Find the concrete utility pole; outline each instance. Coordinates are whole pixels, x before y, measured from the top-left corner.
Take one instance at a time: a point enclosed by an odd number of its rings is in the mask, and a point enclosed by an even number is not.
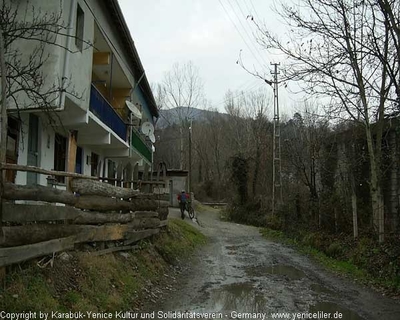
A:
[[[1,79],[1,89],[0,122],[1,133],[0,134],[0,163],[5,162],[6,160],[6,147],[7,129],[8,125],[7,112],[6,86],[6,72],[5,55],[4,57],[5,52],[3,34],[0,28],[0,57]]]
[[[1,79],[1,93],[0,116],[0,164],[6,162],[6,144],[8,123],[7,112],[6,86],[6,75],[5,52],[3,35],[3,31],[4,30],[0,29],[0,57]],[[4,236],[3,235],[2,222],[2,205],[3,185],[5,178],[5,171],[0,170],[0,237]],[[6,271],[5,267],[0,267],[0,286],[3,282],[5,277]]]
[[[184,152],[183,129],[181,124],[180,131],[180,170],[183,170],[183,164]]]
[[[192,127],[193,123],[191,118],[190,122],[189,133],[189,173],[188,190],[189,194],[191,193],[192,189]]]
[[[270,63],[274,66],[274,70],[270,73],[274,76],[273,86],[274,98],[274,107],[273,130],[273,177],[272,200],[272,215],[274,215],[276,208],[276,204],[282,202],[282,190],[281,167],[281,154],[280,131],[279,104],[278,89],[278,67],[279,63]],[[278,197],[278,201],[276,201],[277,195]]]

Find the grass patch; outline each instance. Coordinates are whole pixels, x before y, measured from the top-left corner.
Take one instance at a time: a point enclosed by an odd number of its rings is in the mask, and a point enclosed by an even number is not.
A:
[[[160,281],[172,263],[177,263],[188,256],[199,246],[206,242],[206,237],[193,227],[183,221],[172,219],[166,229],[151,240],[141,241],[139,250],[129,252],[129,256],[125,257],[118,253],[99,256],[94,256],[86,253],[76,252],[70,254],[71,258],[66,262],[59,259],[55,260],[53,268],[48,267],[44,269],[39,268],[34,261],[26,263],[21,271],[15,267],[7,272],[5,288],[0,288],[0,310],[5,310],[9,312],[34,311],[116,311],[132,309],[144,295],[143,289],[149,286],[149,283]]]
[[[194,248],[198,246],[206,243],[206,237],[195,228],[182,220],[176,219],[171,219],[169,223],[168,234],[164,234],[160,235],[156,245],[156,249],[164,259],[170,263],[174,264],[178,262],[181,258],[185,258],[192,252]]]
[[[266,239],[273,240],[295,247],[301,253],[311,256],[329,270],[348,276],[362,283],[374,286],[379,289],[387,291],[388,293],[397,294],[400,292],[400,279],[394,276],[387,278],[374,276],[365,269],[356,265],[350,260],[340,260],[330,256],[312,246],[308,245],[309,241],[310,235],[305,235],[301,241],[291,238],[281,231],[274,230],[267,228],[260,228],[260,232]],[[328,248],[328,252],[335,256],[339,246],[338,243],[334,242]]]

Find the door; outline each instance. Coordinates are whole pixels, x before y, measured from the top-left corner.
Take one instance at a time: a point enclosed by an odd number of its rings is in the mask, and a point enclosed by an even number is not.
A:
[[[90,160],[91,168],[91,176],[99,176],[99,172],[98,168],[99,162],[99,158],[98,154],[92,152],[91,155],[91,162]]]
[[[19,141],[19,135],[20,125],[19,120],[12,117],[8,117],[7,143],[6,152],[6,163],[17,164],[18,159]],[[12,170],[6,170],[6,181],[9,182],[15,183],[16,171]]]
[[[83,152],[82,148],[78,146],[77,149],[76,153],[76,157],[75,172],[81,174],[83,173],[82,167],[83,159]]]
[[[55,136],[54,158],[54,170],[59,171],[66,171],[67,148],[67,138],[63,137],[63,136],[56,133]],[[56,179],[59,183],[65,183],[65,177],[59,176],[57,176]]]
[[[27,165],[32,166],[39,166],[39,118],[33,114],[29,114],[29,119],[28,142],[28,148]],[[27,185],[34,185],[38,184],[38,174],[31,172],[27,172]]]

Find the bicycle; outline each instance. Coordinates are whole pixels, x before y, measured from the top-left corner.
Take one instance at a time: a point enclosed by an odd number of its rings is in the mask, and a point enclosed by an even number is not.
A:
[[[193,219],[195,217],[195,213],[194,208],[193,208],[190,200],[187,200],[186,205],[186,211],[188,212],[190,219]]]

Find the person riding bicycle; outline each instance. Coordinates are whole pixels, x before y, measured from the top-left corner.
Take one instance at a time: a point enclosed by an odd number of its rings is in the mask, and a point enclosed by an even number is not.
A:
[[[177,198],[178,200],[181,213],[181,218],[184,219],[184,212],[186,208],[187,201],[188,201],[190,197],[189,194],[186,193],[185,190],[182,190],[180,194],[178,194]]]

